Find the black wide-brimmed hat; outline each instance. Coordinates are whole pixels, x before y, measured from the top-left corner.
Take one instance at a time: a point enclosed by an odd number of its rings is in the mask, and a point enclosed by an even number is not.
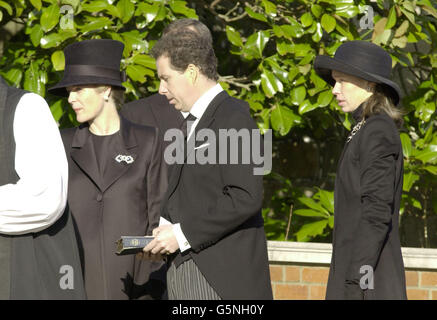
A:
[[[379,46],[370,42],[359,40],[345,42],[338,47],[333,58],[326,56],[317,56],[314,63],[314,68],[317,74],[333,87],[336,81],[332,78],[331,72],[334,70],[386,86],[390,90],[394,105],[398,105],[401,95],[401,91],[398,85],[394,82],[390,80],[392,68],[392,60],[389,54]]]
[[[122,83],[126,80],[125,72],[120,72],[120,63],[124,47],[123,43],[115,40],[105,39],[94,39],[92,40],[86,40],[69,45],[64,49],[65,61],[65,67],[63,79],[53,87],[48,89],[51,94],[62,96],[69,96],[66,87],[80,85],[109,85],[123,89]]]

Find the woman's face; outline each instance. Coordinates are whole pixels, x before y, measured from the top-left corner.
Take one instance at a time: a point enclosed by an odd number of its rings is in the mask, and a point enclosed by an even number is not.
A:
[[[343,112],[352,112],[359,107],[359,105],[369,98],[372,94],[371,89],[374,84],[366,80],[350,75],[334,70],[332,72],[332,76],[336,82],[332,91],[333,94],[335,95],[339,105],[342,108]]]
[[[76,118],[79,123],[90,122],[95,120],[102,112],[104,107],[105,101],[105,96],[108,94],[104,87],[88,86],[74,86],[66,88],[69,93],[68,101],[71,105],[76,114]]]

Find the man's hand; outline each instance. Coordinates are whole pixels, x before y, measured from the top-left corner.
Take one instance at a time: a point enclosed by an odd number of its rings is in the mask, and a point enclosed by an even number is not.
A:
[[[153,261],[161,260],[167,255],[171,254],[175,252],[179,249],[179,245],[173,231],[173,225],[163,225],[158,227],[153,230],[153,236],[155,237],[143,250],[144,254],[143,258],[147,258]]]

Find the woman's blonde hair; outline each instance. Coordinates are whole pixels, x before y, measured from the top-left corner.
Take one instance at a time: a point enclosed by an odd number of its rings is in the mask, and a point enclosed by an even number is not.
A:
[[[401,110],[394,105],[391,91],[385,86],[380,84],[376,84],[372,90],[373,94],[364,102],[363,107],[363,112],[362,114],[364,118],[368,118],[370,116],[374,114],[378,114],[385,113],[393,119],[393,120],[399,129],[402,125],[403,121],[403,114]]]

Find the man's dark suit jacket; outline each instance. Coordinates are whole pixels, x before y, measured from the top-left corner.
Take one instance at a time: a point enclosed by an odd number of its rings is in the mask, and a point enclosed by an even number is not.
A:
[[[263,195],[263,177],[253,175],[254,164],[175,164],[171,172],[168,189],[163,201],[161,216],[174,223],[180,223],[183,232],[191,246],[189,254],[209,283],[223,299],[272,299],[272,292],[269,271],[266,240],[261,212]],[[231,97],[224,90],[212,100],[196,127],[196,132],[204,128],[212,130],[216,134],[218,147],[219,129],[257,129],[256,124],[250,116],[246,108],[242,107],[241,101]],[[205,152],[203,147],[190,152]],[[197,147],[207,141],[197,141]],[[217,149],[216,158],[220,157]],[[241,163],[241,147],[239,150]]]

